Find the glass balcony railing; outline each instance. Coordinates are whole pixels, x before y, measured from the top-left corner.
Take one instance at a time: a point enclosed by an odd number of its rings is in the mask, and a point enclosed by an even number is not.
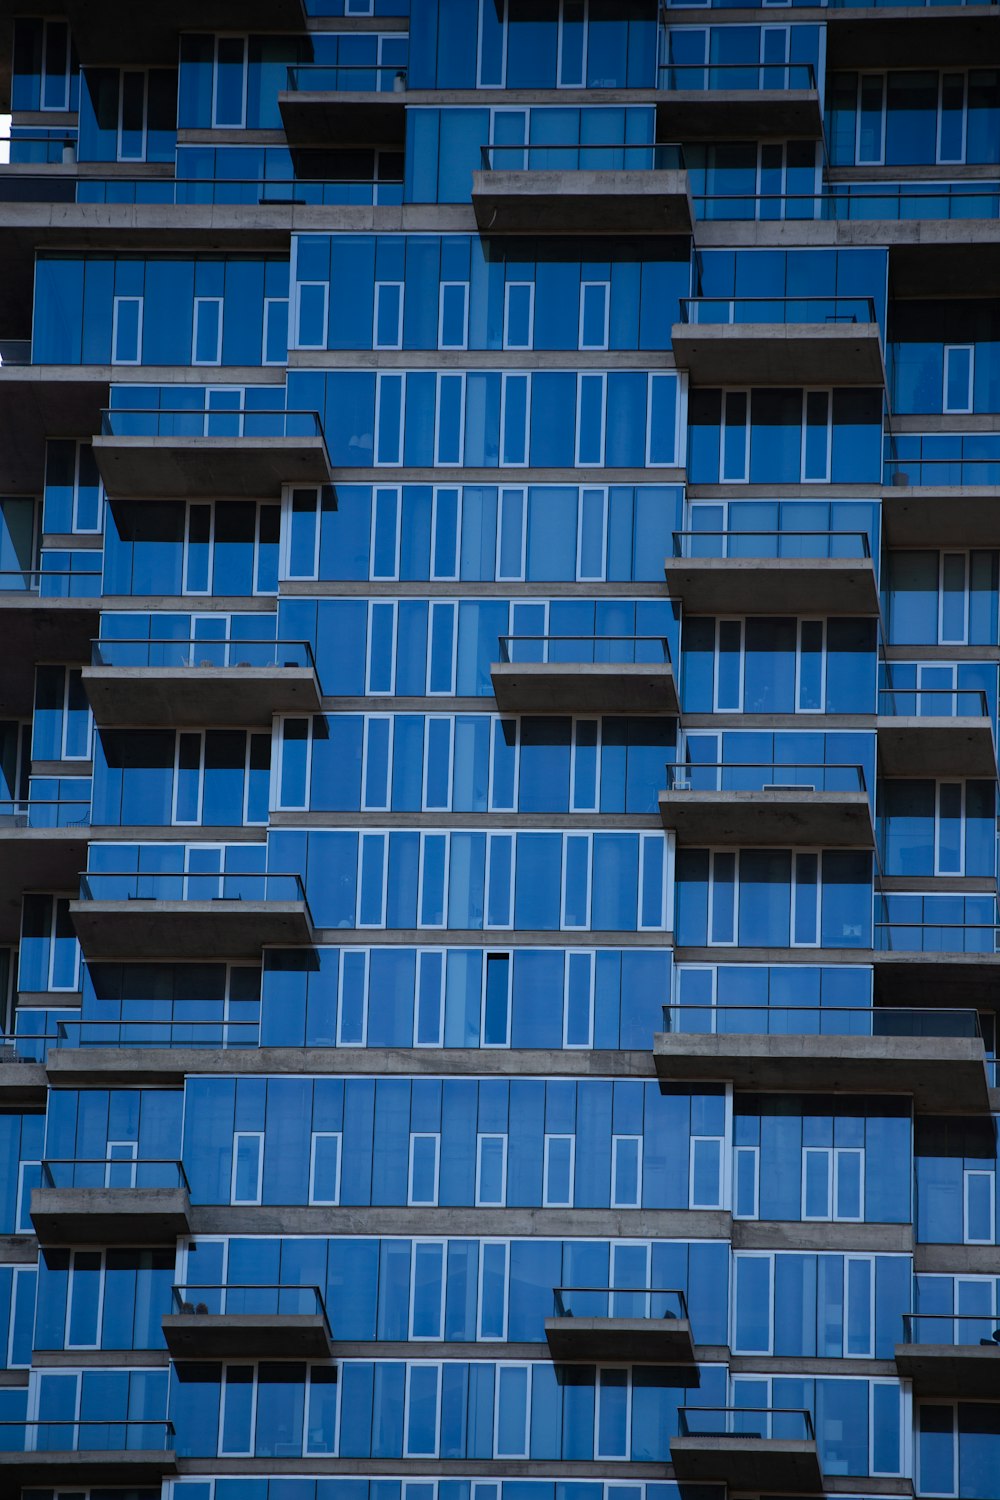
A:
[[[99,667],[180,669],[199,668],[234,669],[238,668],[279,669],[289,668],[315,670],[315,660],[309,642],[266,639],[189,639],[111,638],[94,641],[92,647],[92,664]]]
[[[888,717],[980,718],[989,720],[989,706],[986,692],[980,689],[909,689],[879,688],[877,714]]]
[[[903,1317],[903,1342],[910,1344],[988,1347],[994,1348],[1000,1345],[1000,1316],[988,1314],[939,1314],[905,1313]]]
[[[625,170],[682,170],[684,165],[682,147],[676,143],[580,144],[506,143],[494,142],[481,146],[481,162],[484,170],[513,171],[553,170],[557,171],[586,170],[620,171]]]
[[[1000,926],[993,923],[925,922],[890,920],[874,923],[874,947],[877,952],[978,955],[983,956],[1000,952]]]
[[[729,325],[738,323],[777,324],[795,323],[823,325],[853,325],[878,323],[874,301],[871,297],[707,297],[680,299],[680,323],[695,325]]]
[[[293,92],[404,92],[407,85],[407,71],[405,67],[394,65],[337,64],[333,65],[301,64],[288,67],[286,84],[287,90]]]
[[[40,1037],[26,1036],[15,1038],[14,1049],[27,1057],[42,1041],[54,1046],[81,1048],[195,1049],[230,1050],[238,1048],[255,1048],[259,1045],[260,1019],[159,1019],[153,1014],[147,1019],[78,1019],[57,1021],[56,1030]],[[151,1011],[170,1003],[150,1001],[147,1005]]]
[[[678,1410],[680,1436],[737,1436],[767,1439],[816,1440],[811,1414],[806,1410],[791,1408],[681,1406]]]
[[[973,486],[994,486],[1000,484],[1000,453],[995,457],[921,457],[886,459],[884,463],[884,483],[896,487],[918,486],[927,488]]]
[[[304,903],[306,893],[298,874],[239,872],[229,873],[207,872],[102,872],[85,872],[81,876],[80,901],[180,901],[203,902],[211,901]]]
[[[949,1010],[824,1006],[776,1006],[698,1005],[681,1003],[663,1006],[664,1031],[670,1034],[699,1035],[731,1035],[904,1037],[957,1038],[975,1039],[981,1036],[978,1013],[973,1010]]]
[[[592,1318],[670,1320],[685,1320],[689,1318],[685,1295],[682,1290],[651,1287],[634,1289],[562,1286],[553,1289],[553,1314],[560,1318]]]
[[[787,62],[754,64],[732,63],[684,64],[661,63],[658,72],[658,88],[667,91],[701,91],[720,90],[764,92],[816,90],[816,75],[810,63]]]
[[[64,196],[66,201],[91,204],[158,206],[279,206],[296,205],[328,207],[386,205],[397,206],[403,202],[402,174],[374,179],[370,177],[342,178],[158,178],[60,179],[72,190]],[[5,198],[4,182],[0,175],[0,202]],[[50,201],[50,195],[43,192],[37,195],[43,201]]]
[[[219,1284],[215,1285],[175,1285],[172,1289],[172,1313],[180,1315],[209,1316],[321,1316],[329,1333],[330,1328],[324,1298],[316,1285],[268,1284]]]
[[[992,219],[1000,216],[1000,181],[976,183],[854,183],[833,185],[823,192],[807,194],[701,193],[691,194],[697,220],[847,220]]]
[[[314,411],[290,410],[243,410],[227,409],[173,410],[113,408],[101,412],[101,434],[110,437],[268,439],[278,438],[323,439],[324,433],[319,414]]]
[[[671,763],[666,764],[666,787],[668,791],[699,792],[774,791],[863,793],[867,790],[863,768],[857,764],[836,765],[803,763],[799,764],[765,763],[756,764],[729,762],[681,764]]]
[[[81,828],[89,826],[91,821],[91,803],[89,799],[31,799],[0,800],[0,831],[11,828],[28,829],[52,829]]]
[[[72,1420],[26,1421],[0,1420],[0,1453],[49,1453],[146,1452],[172,1454],[175,1446],[174,1424],[166,1420],[140,1420],[107,1418],[103,1420]]]
[[[812,560],[847,559],[863,560],[872,557],[866,532],[781,530],[777,531],[699,530],[673,532],[673,555],[679,558],[755,559],[760,560],[801,559]]]
[[[159,1159],[132,1159],[116,1157],[110,1158],[44,1159],[41,1164],[41,1187],[48,1189],[190,1189],[182,1162],[177,1160]]]
[[[86,569],[0,569],[0,596],[29,594],[41,598],[96,598],[101,592],[102,569],[93,567]]]
[[[500,661],[509,664],[541,664],[584,665],[588,664],[669,665],[671,660],[667,638],[656,636],[632,636],[536,635],[526,634],[498,636]]]

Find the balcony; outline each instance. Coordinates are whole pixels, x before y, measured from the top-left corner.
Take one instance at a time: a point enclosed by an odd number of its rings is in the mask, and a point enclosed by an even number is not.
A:
[[[0,369],[0,445],[4,493],[41,492],[44,484],[44,456],[46,439],[53,434],[89,440],[99,427],[101,410],[108,400],[109,372],[108,365],[32,365],[30,342],[5,341]],[[3,198],[3,173],[11,168],[0,167],[0,202]],[[23,185],[30,179],[22,175],[18,179]],[[11,310],[10,319],[18,316],[17,308]],[[0,308],[7,298],[0,292]],[[30,311],[32,300],[30,289],[27,304]]]
[[[402,151],[405,138],[406,68],[390,66],[335,65],[301,65],[288,67],[286,90],[279,93],[278,102],[287,140],[292,145],[352,147],[363,146],[385,146]]]
[[[998,770],[993,728],[986,694],[980,689],[884,689],[878,693],[877,745],[880,768],[884,776],[927,778],[943,776],[997,779]]]
[[[472,199],[480,234],[690,234],[694,215],[679,146],[658,144],[548,145],[492,143],[482,147],[482,170],[473,172]]]
[[[763,1495],[775,1493],[818,1494],[824,1487],[811,1415],[806,1410],[770,1408],[714,1408],[683,1406],[678,1411],[679,1436],[670,1440],[670,1449],[675,1477],[682,1481],[701,1481],[726,1485],[732,1490]]]
[[[70,569],[8,569],[0,572],[0,631],[5,647],[4,671],[0,683],[0,716],[22,718],[29,715],[34,696],[35,663],[42,661],[82,662],[88,660],[100,612],[101,569],[92,565],[99,554],[81,551],[71,555],[74,561],[86,559],[90,566]]]
[[[926,903],[944,898],[896,897],[897,915],[875,922],[873,955],[875,994],[885,1005],[936,1005],[946,991],[964,1005],[980,1005],[994,1010],[1000,974],[1000,929],[995,920],[995,898],[964,898],[959,895],[945,899],[947,907],[953,907],[958,920],[928,921],[935,914]],[[990,920],[964,921],[960,919],[974,900],[977,907],[988,902],[991,909]],[[911,915],[910,903],[917,904]]]
[[[664,562],[669,595],[692,614],[794,614],[877,615],[879,611],[878,582],[867,535],[863,532],[686,531],[673,533],[673,555]]]
[[[1000,1388],[1000,1329],[997,1318],[984,1315],[918,1314],[904,1314],[904,1342],[895,1347],[896,1366],[900,1376],[912,1380],[914,1396],[969,1400],[995,1399]]]
[[[39,1242],[44,1245],[98,1244],[124,1246],[167,1245],[190,1232],[189,1186],[181,1162],[166,1160],[90,1159],[45,1159],[41,1165],[41,1185],[31,1192],[31,1216]]]
[[[331,482],[332,474],[321,422],[317,412],[286,410],[214,410],[210,411],[134,410],[122,408],[102,411],[100,436],[93,439],[94,456],[109,499],[162,499],[277,498],[284,484],[318,485]]]
[[[329,1359],[332,1352],[332,1335],[322,1295],[316,1286],[268,1285],[174,1286],[172,1312],[162,1318],[163,1333],[170,1353],[176,1359],[276,1358]]]
[[[657,130],[660,135],[679,140],[726,141],[739,138],[794,137],[818,139],[822,134],[822,112],[814,70],[809,63],[744,64],[666,64],[660,66],[657,100]]]
[[[923,68],[968,67],[992,44],[997,9],[989,0],[984,4],[947,3],[938,9],[932,0],[919,0],[866,10],[856,8],[859,0],[830,0],[827,21],[827,60],[829,68]]]
[[[322,694],[311,648],[306,641],[190,639],[170,640],[108,638],[93,642],[91,666],[83,668],[82,679],[98,726],[195,726],[204,725],[270,728],[274,714],[310,714],[320,711]]]
[[[133,0],[102,0],[98,6],[91,0],[62,0],[58,13],[68,19],[75,48],[82,64],[149,66],[155,64],[177,67],[179,32],[225,30],[234,22],[230,0],[209,0],[208,5],[195,0],[171,0],[169,7],[159,4],[137,7]],[[306,12],[301,0],[244,0],[239,13],[240,25],[253,32],[301,33],[306,29]],[[17,14],[50,14],[50,9],[45,0],[18,0]]]
[[[967,1113],[988,1113],[990,1104],[984,1047],[976,1011],[879,1009],[838,1007],[761,1007],[665,1005],[664,1030],[653,1039],[656,1071],[663,1082],[730,1079],[738,1089],[772,1091],[787,1088],[790,1075],[804,1091],[913,1095],[915,1108],[925,1113],[954,1113],[957,1100]]]
[[[83,951],[87,959],[202,958],[209,952],[217,959],[260,958],[264,946],[299,946],[314,942],[312,921],[301,880],[296,874],[250,873],[145,874],[133,872],[90,872],[81,876],[80,897],[68,907]]]
[[[31,1488],[70,1484],[74,1493],[89,1486],[100,1486],[102,1494],[107,1486],[151,1486],[158,1490],[163,1477],[177,1473],[174,1428],[169,1421],[106,1420],[53,1421],[0,1421],[0,1484],[9,1495],[20,1494],[22,1486]]]
[[[657,715],[678,713],[676,686],[666,638],[654,636],[562,636],[522,635],[499,637],[500,661],[490,665],[496,703],[501,712],[544,714],[591,713]]]
[[[46,1103],[48,1086],[46,1071],[35,1048],[21,1049],[14,1038],[0,1038],[0,1109],[14,1109],[42,1105]]]
[[[881,336],[873,300],[865,297],[696,298],[680,300],[681,321],[672,326],[671,341],[677,366],[688,371],[692,383],[707,386],[738,385],[802,386],[816,381],[818,370],[832,386],[884,386],[885,378]]]
[[[79,871],[86,863],[91,816],[90,796],[78,799],[32,799],[0,801],[0,938],[17,943],[20,928],[21,902],[25,891],[38,890],[66,891],[75,888]],[[89,792],[90,782],[82,783]]]
[[[659,794],[659,807],[665,829],[675,832],[678,845],[772,845],[785,848],[801,844],[826,847],[873,848],[875,842],[871,806],[862,767],[858,765],[701,763],[666,766],[667,789]]]
[[[978,547],[992,548],[996,542],[996,487],[1000,482],[1000,458],[922,457],[923,441],[914,439],[918,451],[912,457],[885,459],[881,509],[887,545],[903,548]],[[951,442],[962,444],[960,435]]]
[[[685,1296],[680,1290],[650,1288],[633,1290],[584,1287],[561,1287],[554,1289],[554,1315],[545,1321],[546,1336],[553,1361],[649,1363],[691,1366],[696,1362]]]

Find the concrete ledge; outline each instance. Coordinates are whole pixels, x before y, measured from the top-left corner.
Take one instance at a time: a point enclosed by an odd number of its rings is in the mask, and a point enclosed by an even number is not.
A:
[[[190,1204],[187,1190],[183,1188],[34,1188],[31,1197],[31,1216],[39,1242],[44,1245],[100,1244],[125,1246],[168,1245],[190,1231]]]
[[[176,1456],[172,1450],[136,1450],[86,1450],[15,1452],[0,1452],[0,1487],[5,1482],[15,1486],[46,1487],[55,1484],[71,1484],[76,1489],[82,1486],[129,1485],[158,1486],[163,1476],[177,1474]],[[19,1488],[6,1494],[21,1493]]]
[[[346,147],[385,146],[402,150],[405,138],[405,119],[406,93],[393,91],[289,90],[278,93],[278,103],[287,140],[290,145],[312,145]]]
[[[895,1361],[899,1376],[913,1380],[914,1395],[964,1399],[996,1399],[1000,1389],[1000,1346],[903,1344],[895,1346]]]
[[[321,1314],[301,1315],[226,1314],[221,1315],[187,1313],[165,1315],[161,1322],[169,1353],[175,1358],[193,1359],[244,1358],[308,1358],[329,1359],[333,1350],[327,1322]]]
[[[737,385],[803,385],[815,380],[818,369],[835,386],[884,387],[885,374],[880,331],[876,323],[759,323],[677,323],[672,326],[671,343],[678,368],[687,368],[692,384],[708,386]]]
[[[654,1060],[662,1082],[730,1079],[738,1089],[787,1092],[792,1083],[797,1091],[913,1095],[915,1109],[922,1113],[988,1114],[990,1105],[983,1044],[980,1038],[810,1035],[719,1035],[659,1033],[654,1037]]]
[[[785,847],[805,843],[827,847],[873,848],[874,832],[869,798],[865,792],[826,792],[790,787],[777,790],[731,791],[670,790],[659,793],[659,806],[664,828],[675,833],[679,845],[763,845]]]
[[[250,437],[116,436],[102,435],[93,438],[93,452],[107,495],[112,499],[215,498],[277,498],[284,483],[315,485],[331,483],[332,473],[323,437]]]
[[[932,778],[941,775],[976,777],[995,779],[998,774],[996,749],[991,721],[985,716],[932,717],[900,715],[879,715],[876,721],[878,758],[882,772],[888,776]]]
[[[1000,976],[1000,952],[925,952],[894,950],[874,950],[870,955],[874,968],[874,989],[877,999],[885,1005],[938,1008],[946,995],[948,1004],[974,1008],[981,1004],[989,1008],[995,1004]]]
[[[766,1495],[774,1491],[810,1495],[820,1493],[824,1487],[815,1440],[767,1439],[744,1435],[708,1436],[672,1437],[669,1446],[675,1475],[678,1479],[724,1483],[732,1489]]]
[[[691,234],[694,216],[685,172],[676,170],[578,170],[473,171],[472,199],[480,234],[624,234]]]
[[[294,713],[308,715],[320,712],[322,700],[316,672],[310,667],[272,665],[219,667],[215,666],[142,667],[88,666],[83,669],[83,683],[98,726],[199,726],[205,724],[270,728],[274,714]],[[206,641],[206,654],[211,657],[212,645]]]
[[[670,597],[691,613],[784,614],[816,613],[842,615],[876,615],[879,611],[878,585],[871,558],[704,558],[667,558],[664,569]]]
[[[30,717],[33,701],[35,664],[42,661],[86,662],[91,654],[91,641],[97,633],[101,598],[51,598],[25,592],[0,594],[0,636],[4,644],[4,668],[0,678],[0,716]],[[5,461],[0,456],[0,470]]]
[[[892,547],[940,547],[944,545],[963,547],[993,547],[996,542],[998,490],[992,486],[911,485],[892,485],[881,488],[881,509],[886,541]]]
[[[0,940],[18,941],[22,898],[26,890],[76,891],[79,881],[79,872],[86,866],[90,826],[57,828],[20,828],[0,823]],[[80,806],[80,815],[90,810]]]
[[[655,715],[678,712],[676,682],[670,664],[596,663],[492,663],[491,674],[497,705],[501,712],[548,714],[594,713]]]
[[[101,408],[107,405],[110,373],[108,367],[13,365],[0,367],[0,476],[6,493],[40,492],[44,483],[45,439],[56,432],[62,436],[90,439],[99,428]]]
[[[650,1363],[690,1366],[696,1361],[688,1319],[585,1317],[549,1317],[545,1321],[546,1338],[553,1361]]]
[[[264,945],[293,946],[313,943],[313,931],[306,904],[302,901],[245,901],[221,899],[214,901],[169,901],[136,899],[119,901],[75,900],[68,909],[86,958],[202,958],[209,952],[216,958],[259,958]]]
[[[44,1064],[15,1061],[0,1063],[0,1107],[4,1108],[39,1105],[44,1105],[47,1097],[47,1076]]]
[[[827,21],[827,64],[829,68],[906,68],[967,66],[976,58],[995,55],[997,10],[985,5],[954,6],[952,14],[942,15],[940,11],[919,6],[901,6],[870,11],[832,8]]]
[[[822,134],[822,113],[817,89],[765,89],[759,90],[707,89],[659,91],[656,96],[658,138],[662,140],[697,140],[720,141],[743,137],[757,139],[766,137],[818,139]]]

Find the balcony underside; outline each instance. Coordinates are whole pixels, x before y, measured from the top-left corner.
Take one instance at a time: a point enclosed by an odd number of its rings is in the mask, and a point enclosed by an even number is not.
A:
[[[693,218],[686,173],[674,170],[576,170],[474,171],[472,199],[480,234],[690,234]]]
[[[102,408],[107,405],[109,372],[108,368],[86,369],[79,367],[6,365],[0,368],[0,478],[3,493],[41,493],[44,485],[45,441],[52,436],[90,439],[100,428]]]
[[[925,1113],[954,1112],[958,1101],[967,1114],[989,1111],[989,1096],[982,1041],[977,1038],[874,1036],[658,1033],[654,1040],[654,1060],[660,1081],[732,1080],[738,1089],[767,1091],[787,1089],[791,1076],[803,1091],[913,1095],[915,1107]]]
[[[872,848],[875,842],[869,799],[865,792],[814,791],[791,786],[773,790],[733,791],[670,790],[659,793],[659,805],[664,828],[675,833],[679,845],[771,845],[785,848],[799,844],[833,847]]]
[[[580,1317],[554,1317],[545,1319],[546,1336],[553,1361],[648,1363],[690,1366],[694,1364],[694,1352],[689,1321],[685,1319]]]
[[[112,499],[213,498],[274,498],[280,495],[283,484],[319,485],[329,483],[332,477],[324,440],[320,437],[161,437],[104,435],[93,439],[94,456],[108,496]]]
[[[687,369],[693,384],[708,386],[735,385],[805,385],[815,381],[819,371],[833,386],[884,386],[885,374],[878,324],[839,323],[754,323],[706,324],[674,323],[670,340],[678,368]]]
[[[292,145],[351,147],[381,146],[402,150],[405,137],[405,93],[386,91],[371,92],[290,90],[279,93],[278,102],[287,140]]]
[[[126,0],[61,0],[57,13],[68,18],[75,48],[82,64],[149,66],[153,64],[177,66],[179,32],[187,31],[226,31],[235,21],[231,0],[149,0],[145,5]],[[240,0],[239,25],[249,32],[304,32],[306,23],[302,0]],[[49,15],[54,12],[50,0],[19,0],[14,9],[17,15]]]
[[[100,1244],[126,1246],[167,1245],[190,1232],[190,1206],[187,1190],[182,1188],[60,1188],[34,1188],[31,1199],[31,1216],[39,1242],[46,1245]]]
[[[25,891],[73,891],[78,887],[80,871],[86,867],[89,827],[45,828],[18,828],[0,815],[0,942],[18,943],[20,928],[21,902]]]
[[[672,141],[727,141],[743,137],[756,139],[769,137],[818,139],[822,134],[822,114],[818,92],[814,89],[722,89],[682,90],[659,91],[656,96],[658,139]]]
[[[884,776],[926,778],[940,775],[991,778],[997,777],[996,751],[991,722],[987,717],[931,717],[888,715],[877,718],[877,742],[880,767]]]
[[[890,1006],[937,1008],[944,1002],[962,1007],[975,1008],[980,1005],[994,1010],[1000,981],[1000,953],[909,951],[894,950],[874,951],[874,992],[879,1004]]]
[[[203,958],[208,952],[217,958],[259,958],[264,946],[296,946],[312,943],[314,934],[304,901],[259,901],[247,900],[183,901],[133,899],[71,902],[69,910],[85,956],[113,959],[144,958]]]
[[[5,1059],[0,1065],[0,1109],[16,1108],[22,1106],[44,1104],[47,1097],[47,1076],[44,1064]]]
[[[0,593],[0,638],[3,642],[4,667],[0,677],[0,717],[30,717],[34,697],[34,679],[36,662],[84,663],[91,656],[91,641],[97,635],[101,599],[49,598],[25,591],[21,593]],[[101,553],[95,551],[93,555],[99,565]]]
[[[219,726],[270,727],[274,714],[311,714],[320,711],[321,697],[315,671],[306,667],[125,667],[91,666],[83,669],[83,682],[98,726],[196,726],[208,723]],[[211,653],[211,643],[206,643],[206,652]]]
[[[975,58],[995,55],[996,33],[996,9],[986,5],[948,6],[948,14],[921,6],[901,6],[865,12],[850,8],[831,8],[827,21],[827,66],[831,68],[917,68],[968,67]]]
[[[657,715],[677,713],[678,709],[675,679],[671,667],[664,664],[612,664],[494,663],[490,669],[497,706],[501,712],[546,714],[589,713]]]
[[[178,1472],[174,1451],[136,1449],[132,1450],[109,1450],[0,1452],[0,1488],[10,1497],[19,1495],[21,1486],[44,1489],[56,1484],[71,1485],[74,1493],[89,1486],[99,1486],[103,1492],[105,1486],[150,1486],[158,1489],[162,1478]],[[109,1430],[113,1431],[115,1424],[109,1421]],[[6,1483],[14,1487],[8,1491]]]
[[[1000,1346],[916,1344],[902,1344],[895,1347],[896,1366],[900,1376],[912,1380],[914,1395],[946,1398],[971,1399],[996,1399],[1000,1390]]]
[[[330,1358],[332,1349],[328,1326],[321,1314],[301,1315],[272,1315],[250,1314],[199,1315],[193,1313],[165,1315],[162,1321],[164,1337],[172,1357],[186,1359],[253,1358]]]
[[[943,545],[995,548],[997,538],[998,492],[995,486],[928,485],[891,485],[883,488],[881,509],[886,541],[892,547],[939,548]]]
[[[687,612],[697,614],[800,614],[877,615],[880,601],[874,567],[871,558],[670,558],[665,561],[665,574],[670,598],[681,603]]]
[[[818,1494],[822,1489],[822,1478],[815,1440],[768,1439],[745,1436],[682,1436],[671,1439],[670,1450],[675,1476],[681,1480],[723,1483],[733,1490],[765,1495],[774,1492],[792,1492],[802,1495]]]

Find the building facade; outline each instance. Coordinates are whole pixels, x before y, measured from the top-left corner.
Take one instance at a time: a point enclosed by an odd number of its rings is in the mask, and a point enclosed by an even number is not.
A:
[[[71,1500],[681,1500],[833,1494],[1000,1500],[1000,1348],[995,1047],[998,982],[996,735],[1000,626],[1000,18],[994,6],[689,5],[633,0],[179,0],[15,0],[0,7],[0,87],[12,121],[0,186],[0,1496]]]

